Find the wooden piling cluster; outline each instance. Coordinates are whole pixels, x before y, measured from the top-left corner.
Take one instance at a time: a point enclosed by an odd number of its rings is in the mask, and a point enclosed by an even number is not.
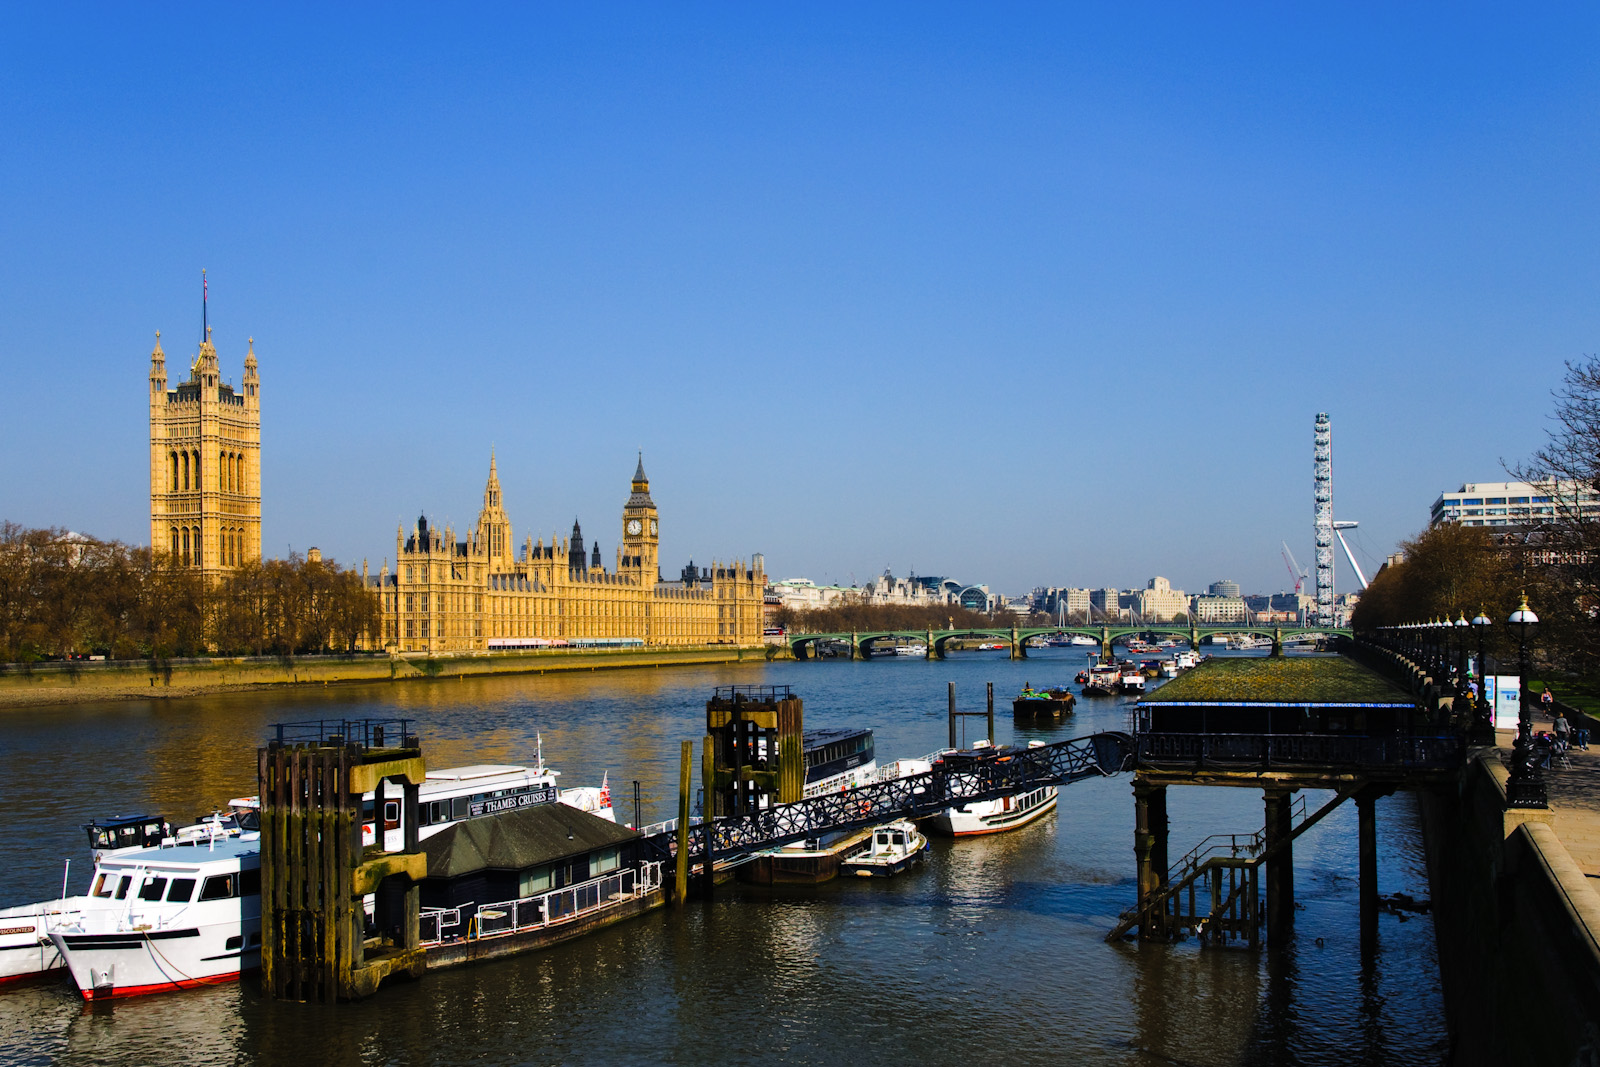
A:
[[[329,737],[327,744],[288,745],[275,741],[257,751],[260,801],[263,948],[262,975],[264,992],[279,1000],[328,1003],[365,997],[389,974],[421,975],[426,963],[418,939],[419,882],[426,872],[425,858],[417,846],[417,791],[425,775],[419,748],[375,749]],[[378,891],[386,878],[403,878],[403,914],[391,917],[389,936],[367,937],[363,897]],[[399,778],[406,843],[402,853],[383,852],[384,782]],[[363,793],[375,792],[375,846],[362,847]]]

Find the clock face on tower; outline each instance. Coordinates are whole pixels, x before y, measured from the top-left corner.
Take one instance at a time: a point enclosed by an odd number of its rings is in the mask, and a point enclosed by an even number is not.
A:
[[[650,532],[653,537],[658,534],[658,527],[657,520],[653,519],[650,522]]]
[[[628,521],[626,528],[628,535],[638,536],[642,530],[642,524],[640,520],[636,518]]]

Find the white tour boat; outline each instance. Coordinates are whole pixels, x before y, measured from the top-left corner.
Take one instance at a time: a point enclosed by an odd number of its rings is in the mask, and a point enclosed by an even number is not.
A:
[[[1142,668],[1137,665],[1132,665],[1121,668],[1118,685],[1119,691],[1125,693],[1145,691],[1145,676]]]
[[[922,822],[928,829],[939,834],[958,837],[994,833],[1018,828],[1035,820],[1055,808],[1058,800],[1058,786],[1047,785],[986,801],[970,801],[947,808]],[[947,765],[949,774],[954,778],[962,775],[962,766],[994,759],[1006,759],[1008,754],[1007,748],[997,748],[986,740],[966,751],[941,753],[937,759]],[[1031,741],[1028,747],[1040,747],[1043,742]]]
[[[261,923],[259,833],[171,843],[107,855],[98,865],[91,891],[73,914],[60,914],[49,935],[84,999],[133,996],[228,982],[260,967]]]

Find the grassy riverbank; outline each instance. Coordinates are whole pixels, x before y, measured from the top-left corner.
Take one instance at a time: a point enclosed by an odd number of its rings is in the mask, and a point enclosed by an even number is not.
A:
[[[208,693],[296,686],[405,681],[502,674],[613,670],[744,662],[761,663],[769,659],[766,648],[690,647],[635,650],[549,651],[437,656],[333,655],[295,657],[226,657],[156,661],[64,662],[0,665],[0,708],[75,704],[102,701],[190,697]]]

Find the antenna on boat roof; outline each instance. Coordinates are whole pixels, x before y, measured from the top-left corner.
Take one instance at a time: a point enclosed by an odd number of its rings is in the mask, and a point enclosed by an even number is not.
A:
[[[542,757],[542,735],[536,731],[536,756],[538,772],[542,773],[544,769]]]

